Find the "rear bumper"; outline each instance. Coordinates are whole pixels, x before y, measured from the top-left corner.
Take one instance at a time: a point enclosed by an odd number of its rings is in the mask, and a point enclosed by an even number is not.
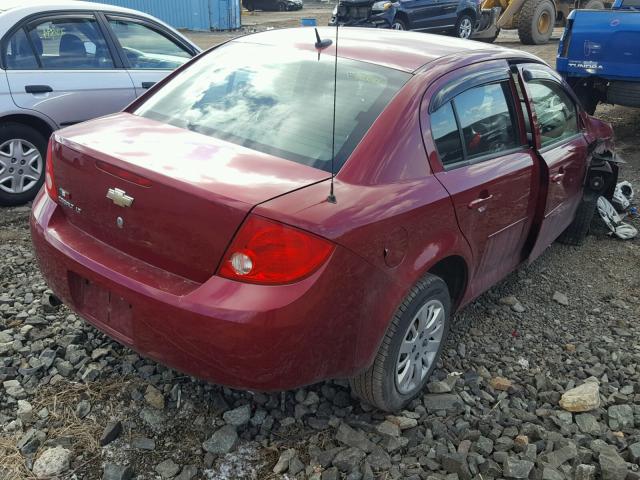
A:
[[[269,287],[235,282],[214,276],[204,283],[199,284],[153,267],[114,249],[79,230],[68,222],[61,207],[50,200],[43,189],[35,200],[30,223],[35,253],[43,274],[52,290],[74,311],[111,337],[144,355],[178,370],[217,383],[236,388],[265,391],[290,389],[329,378],[350,376],[367,366],[383,332],[370,332],[357,338],[365,322],[390,318],[389,308],[381,305],[380,295],[373,295],[363,283],[379,292],[387,280],[385,275],[350,252],[338,247],[329,261],[309,278],[295,284]]]

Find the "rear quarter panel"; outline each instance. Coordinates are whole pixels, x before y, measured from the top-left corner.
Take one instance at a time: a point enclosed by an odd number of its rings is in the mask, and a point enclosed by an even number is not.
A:
[[[431,172],[423,143],[419,120],[421,98],[428,84],[424,78],[415,76],[407,83],[372,126],[337,176],[335,186],[336,203],[328,203],[329,181],[324,181],[257,206],[254,212],[287,223],[330,239],[351,253],[350,259],[339,274],[349,277],[355,293],[364,290],[357,303],[346,305],[356,325],[356,370],[369,365],[395,311],[410,289],[439,260],[451,255],[461,256],[470,264],[470,251],[458,228],[450,197]],[[383,274],[364,278],[357,274],[363,261]]]

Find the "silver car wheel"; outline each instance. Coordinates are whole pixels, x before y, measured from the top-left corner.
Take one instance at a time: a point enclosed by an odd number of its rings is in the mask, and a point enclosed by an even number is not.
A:
[[[415,391],[421,384],[435,360],[443,338],[445,322],[445,310],[443,305],[438,299],[429,301],[422,306],[411,321],[401,344],[396,365],[396,384],[400,393],[405,394]]]
[[[467,17],[463,18],[459,26],[459,30],[458,32],[459,38],[467,39],[470,38],[472,31],[472,24],[471,20]]]
[[[0,145],[0,189],[11,194],[19,194],[30,190],[36,186],[42,174],[44,165],[42,156],[36,147],[31,143],[22,139],[11,139]]]
[[[393,22],[392,27],[392,29],[399,30],[405,30],[405,28],[403,24],[399,22]]]

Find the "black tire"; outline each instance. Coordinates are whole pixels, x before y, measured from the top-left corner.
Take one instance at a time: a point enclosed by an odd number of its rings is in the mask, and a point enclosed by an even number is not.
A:
[[[247,2],[245,6],[245,8],[248,10],[246,11],[253,12],[255,10],[253,2]]]
[[[586,2],[582,8],[587,9],[605,9],[605,5],[602,1],[598,0],[590,0]]]
[[[598,91],[591,87],[587,85],[582,85],[578,84],[572,87],[577,97],[585,111],[590,115],[594,114],[600,99],[599,100],[600,95]]]
[[[537,45],[546,44],[552,36],[555,20],[555,10],[554,3],[550,0],[526,0],[520,11],[518,19],[518,34],[521,42],[526,45]],[[545,17],[547,21],[542,21]]]
[[[366,402],[382,410],[392,412],[400,410],[421,392],[428,380],[440,356],[444,344],[448,336],[451,310],[451,302],[449,293],[446,283],[437,276],[428,274],[414,286],[396,311],[384,336],[372,365],[362,373],[350,379],[352,391],[360,398]],[[401,346],[410,324],[414,321],[415,315],[423,305],[432,300],[437,300],[443,305],[444,315],[443,335],[437,352],[424,378],[420,383],[418,387],[407,393],[400,392],[396,383],[396,368]]]
[[[394,18],[394,19],[391,25],[391,29],[398,30],[408,30],[408,26],[406,21],[401,18]]]
[[[584,199],[579,206],[573,221],[567,228],[558,238],[558,242],[568,245],[579,246],[583,244],[590,230],[591,224],[596,210],[597,202],[597,198],[595,195],[593,199]]]
[[[42,161],[40,175],[37,181],[31,183],[26,191],[19,193],[14,193],[8,192],[0,188],[0,206],[10,206],[21,205],[33,199],[40,189],[44,181],[45,173],[45,166],[47,146],[47,139],[36,129],[20,123],[7,122],[0,124],[0,146],[11,140],[22,140],[30,143],[39,151]],[[7,168],[15,168],[10,165]],[[2,165],[0,165],[0,170],[2,170]]]
[[[474,19],[468,14],[463,14],[458,17],[454,31],[454,35],[458,38],[466,39],[470,39],[473,33],[474,27]]]
[[[607,91],[607,100],[609,103],[631,107],[640,107],[640,84],[635,82],[611,81]]]
[[[278,11],[283,12],[287,11],[287,7],[285,3],[279,2],[277,5],[277,7]]]

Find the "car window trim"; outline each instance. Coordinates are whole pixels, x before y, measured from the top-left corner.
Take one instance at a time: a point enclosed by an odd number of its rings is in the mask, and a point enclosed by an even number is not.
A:
[[[538,149],[538,152],[542,154],[559,147],[564,144],[570,143],[579,137],[583,137],[584,135],[582,131],[579,131],[574,134],[570,136],[561,138],[557,140]]]
[[[493,152],[469,159],[465,156],[464,160],[446,165],[443,164],[443,170],[447,172],[458,168],[470,166],[489,161],[504,155],[509,155],[520,152],[524,153],[530,150],[529,146],[520,145],[510,149],[498,152]]]
[[[452,99],[472,88],[488,84],[501,82],[510,78],[510,70],[506,67],[499,66],[487,69],[471,72],[458,78],[444,86],[433,95],[429,104],[428,112],[432,113]]]
[[[535,121],[540,132],[540,152],[546,151],[548,146],[554,146],[565,140],[570,138],[572,139],[578,135],[584,134],[580,122],[580,110],[575,100],[568,90],[565,87],[561,80],[557,80],[553,75],[549,75],[543,78],[539,77],[533,77],[528,80],[524,79],[525,83],[532,81],[538,81],[544,83],[550,83],[555,85],[562,89],[562,90],[570,100],[574,110],[575,116],[575,120],[576,134],[561,139],[548,145],[542,146],[542,137],[540,121],[537,115],[535,117]],[[535,109],[533,98],[530,98],[529,100],[534,111]]]
[[[178,37],[165,26],[156,22],[149,18],[128,13],[119,12],[111,10],[91,10],[81,9],[75,10],[62,9],[58,10],[51,10],[44,12],[37,12],[26,16],[14,24],[0,39],[0,52],[4,52],[7,40],[18,30],[31,22],[40,18],[69,14],[73,15],[78,14],[92,14],[98,19],[103,16],[111,15],[116,16],[123,16],[147,22],[161,29],[166,30],[170,36],[189,51],[194,57],[201,53],[195,47]],[[115,69],[122,69],[126,68],[121,59],[117,43],[113,42],[111,35],[111,30],[103,31],[106,38],[107,43],[111,42],[110,52],[114,55],[112,48],[116,48],[116,55],[113,57]],[[4,60],[4,54],[0,54],[0,69],[7,70]],[[104,71],[109,71],[105,68]]]
[[[85,10],[57,10],[53,11],[40,12],[25,17],[18,22],[10,29],[5,34],[0,41],[0,69],[7,71],[36,71],[33,69],[8,69],[5,60],[6,49],[7,43],[18,30],[22,29],[27,37],[33,53],[39,66],[36,70],[57,72],[62,71],[79,71],[68,69],[44,69],[40,58],[36,51],[35,46],[28,31],[28,26],[34,23],[45,21],[49,18],[54,19],[58,19],[67,17],[74,18],[87,18],[95,20],[98,25],[98,29],[103,36],[112,59],[113,64],[113,68],[102,69],[98,68],[92,69],[81,69],[87,71],[112,71],[123,68],[119,60],[119,56],[114,55],[109,39],[101,24],[97,11]]]
[[[509,83],[509,87],[511,101],[505,96],[509,109],[509,115],[518,134],[518,141],[519,145],[510,149],[497,152],[493,152],[478,156],[479,157],[469,158],[460,121],[455,102],[455,97],[450,98],[448,102],[442,104],[439,108],[444,107],[447,103],[451,104],[457,129],[459,134],[463,158],[461,161],[445,164],[442,160],[441,156],[434,139],[434,144],[440,163],[445,171],[447,171],[466,166],[474,165],[482,162],[491,160],[500,156],[519,152],[520,151],[524,152],[529,150],[530,146],[522,143],[521,132],[524,127],[521,123],[518,117],[516,103],[513,90],[512,78],[481,83],[469,88],[474,88],[490,84],[500,84],[506,81]],[[468,90],[468,89],[459,92],[456,96]],[[513,117],[515,113],[516,118]],[[433,135],[431,128],[431,135]]]
[[[171,32],[161,25],[146,19],[132,15],[124,14],[116,14],[102,11],[105,24],[109,30],[111,37],[119,52],[124,68],[129,70],[144,71],[164,71],[168,69],[162,68],[136,69],[131,66],[124,52],[124,48],[118,38],[110,24],[110,20],[121,20],[142,25],[154,31],[160,35],[166,38],[181,48],[193,58],[198,54],[191,45],[187,44]]]

